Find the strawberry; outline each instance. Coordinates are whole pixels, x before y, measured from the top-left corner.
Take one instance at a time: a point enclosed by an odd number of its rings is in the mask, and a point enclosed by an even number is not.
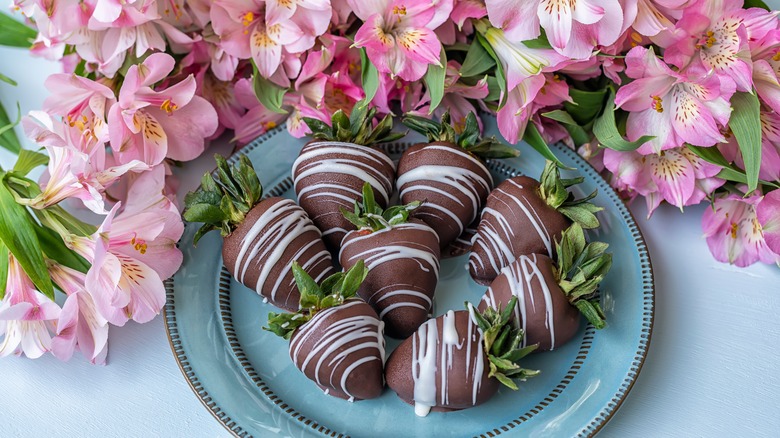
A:
[[[292,267],[298,288],[301,292],[300,310],[295,313],[279,314],[271,313],[268,318],[268,326],[264,328],[290,341],[289,354],[294,364],[308,378],[316,383],[326,394],[351,401],[379,397],[383,389],[383,368],[385,356],[385,343],[383,335],[383,326],[373,309],[354,295],[369,271],[361,260],[346,272],[333,274],[318,285],[296,262]]]
[[[375,202],[370,185],[364,184],[362,205],[356,202],[353,212],[342,210],[344,216],[358,228],[345,236],[340,254],[340,262],[345,269],[355,265],[360,260],[364,260],[369,269],[369,275],[357,293],[374,308],[385,323],[388,335],[398,338],[406,338],[412,333],[427,319],[432,307],[432,300],[438,279],[440,251],[436,233],[422,221],[409,219],[409,214],[421,204],[416,201],[405,206],[395,206],[383,211]]]
[[[472,113],[467,116],[465,126],[460,136],[450,122],[449,114],[445,113],[439,122],[416,116],[406,116],[403,121],[406,126],[427,136],[429,142],[415,145],[405,151],[399,161],[397,184],[402,203],[407,203],[416,199],[425,200],[425,204],[416,211],[415,216],[426,222],[438,233],[442,251],[461,235],[469,224],[475,220],[493,186],[493,179],[484,162],[485,158],[505,158],[519,155],[518,151],[497,141],[495,137],[481,140],[476,116]]]
[[[245,155],[231,168],[223,157],[216,155],[217,167],[215,178],[208,173],[203,176],[200,188],[186,195],[184,217],[186,221],[205,223],[195,234],[194,243],[210,230],[219,229],[224,239],[222,253],[224,265],[239,282],[252,289],[279,308],[296,311],[300,297],[290,266],[293,261],[299,262],[319,281],[334,272],[331,256],[325,247],[320,232],[303,209],[287,198],[272,197],[261,200],[263,189],[249,159]]]
[[[554,257],[554,243],[573,221],[585,228],[596,228],[600,224],[594,213],[603,209],[588,202],[596,196],[597,191],[582,199],[576,199],[567,189],[582,182],[584,178],[561,179],[558,167],[548,161],[541,177],[541,183],[529,177],[520,176],[507,179],[494,189],[489,196],[474,238],[469,263],[470,274],[477,283],[487,285],[496,278],[500,270],[522,255],[541,254]]]
[[[371,126],[377,110],[358,103],[353,109],[349,118],[341,109],[332,115],[331,127],[318,119],[304,118],[315,138],[304,146],[292,167],[294,186],[300,204],[323,234],[327,246],[333,251],[337,251],[345,234],[355,227],[340,214],[340,208],[351,208],[353,200],[361,198],[361,188],[364,182],[369,182],[379,205],[385,207],[390,203],[395,173],[395,164],[384,152],[372,145],[398,140],[405,134],[391,132],[393,120],[388,114],[375,127]]]
[[[517,362],[534,350],[535,346],[520,347],[524,333],[509,323],[516,302],[513,298],[503,311],[490,308],[479,314],[470,303],[466,303],[468,310],[451,311],[422,325],[415,334],[401,343],[387,359],[385,376],[388,386],[396,392],[401,399],[414,406],[417,416],[426,416],[430,410],[447,411],[465,409],[483,403],[495,395],[501,383],[516,391],[515,379],[523,380],[536,375],[540,372],[522,368]]]
[[[605,252],[608,245],[601,242],[586,243],[582,227],[576,223],[563,233],[560,242],[556,242],[557,263],[545,255],[538,254],[522,255],[502,270],[500,274],[492,283],[479,305],[480,309],[499,306],[517,298],[518,304],[512,315],[512,323],[526,333],[524,344],[539,344],[539,351],[552,350],[568,342],[579,330],[581,313],[598,329],[605,327],[605,316],[594,296],[598,286],[610,268],[612,260],[611,254]]]

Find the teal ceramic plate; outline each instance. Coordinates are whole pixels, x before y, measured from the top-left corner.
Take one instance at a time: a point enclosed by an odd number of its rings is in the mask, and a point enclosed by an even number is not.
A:
[[[188,225],[179,246],[185,255],[182,267],[169,283],[165,319],[171,345],[184,376],[203,403],[226,428],[238,436],[349,437],[588,436],[595,434],[614,414],[630,390],[644,362],[650,340],[653,319],[654,285],[647,248],[630,212],[604,180],[585,161],[564,146],[553,148],[562,161],[586,177],[581,191],[600,190],[595,202],[606,209],[599,215],[603,225],[598,238],[609,243],[615,262],[600,291],[609,326],[600,332],[585,323],[576,338],[555,352],[534,354],[524,362],[524,367],[542,369],[541,375],[527,381],[515,392],[503,389],[487,403],[471,409],[448,413],[432,413],[424,418],[416,417],[413,410],[388,389],[379,399],[350,403],[327,396],[292,365],[285,341],[261,329],[271,308],[253,291],[235,282],[222,266],[220,236],[214,232],[201,239],[197,248],[191,245],[195,227]],[[268,195],[295,198],[289,169],[306,139],[295,139],[279,128],[262,136],[239,152],[252,160]],[[434,310],[435,315],[462,308],[465,299],[477,303],[486,288],[473,283],[465,269],[467,256],[442,261],[440,280]],[[544,165],[543,159],[523,143],[519,158],[488,163],[497,182],[520,173],[538,177]],[[394,158],[417,138],[409,138],[408,142],[387,146]],[[497,134],[494,118],[485,118],[487,134]]]

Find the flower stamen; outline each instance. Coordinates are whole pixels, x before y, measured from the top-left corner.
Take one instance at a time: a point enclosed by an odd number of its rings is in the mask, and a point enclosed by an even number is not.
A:
[[[160,109],[164,110],[169,115],[170,115],[179,108],[178,107],[178,106],[169,99],[167,99],[161,104]]]
[[[652,106],[653,109],[659,113],[663,113],[664,109],[663,108],[662,101],[661,97],[657,96],[652,96],[653,101]]]
[[[393,14],[401,16],[405,16],[407,13],[407,11],[406,6],[402,5],[403,6],[394,6],[393,9]]]

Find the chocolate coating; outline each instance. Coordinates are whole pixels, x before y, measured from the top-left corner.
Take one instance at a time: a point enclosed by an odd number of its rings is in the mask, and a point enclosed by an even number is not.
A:
[[[418,200],[426,202],[415,211],[415,216],[429,224],[438,233],[441,249],[445,248],[462,234],[467,225],[475,220],[493,185],[492,177],[481,159],[454,144],[443,142],[435,142],[427,144],[416,144],[405,151],[399,161],[397,186],[403,204]]]
[[[370,233],[364,230],[352,231],[345,236],[340,255],[340,261],[344,269],[349,269],[362,259],[370,271],[358,291],[358,295],[365,299],[377,312],[386,325],[386,331],[389,336],[402,339],[412,334],[422,323],[428,319],[438,278],[440,252],[437,236],[430,227],[421,221],[413,219],[410,222]]]
[[[496,379],[488,377],[489,367],[488,358],[484,352],[482,334],[472,321],[468,311],[462,310],[448,313],[426,323],[414,334],[399,345],[388,358],[385,369],[385,376],[388,386],[396,392],[401,399],[411,404],[425,404],[426,392],[429,397],[434,395],[429,385],[434,385],[435,390],[435,404],[430,405],[434,411],[443,411],[464,409],[484,403],[498,391],[499,383]],[[453,323],[447,318],[453,318],[455,335],[448,339],[445,326]],[[435,339],[436,344],[435,349],[426,351],[427,342]],[[426,353],[432,353],[434,357],[426,364]],[[426,383],[426,374],[433,379]],[[435,332],[435,336],[429,332],[432,328]],[[416,385],[418,399],[415,401]],[[443,367],[442,363],[452,364]]]
[[[345,233],[356,227],[343,217],[339,208],[345,208],[351,211],[355,201],[362,202],[362,185],[368,181],[372,186],[377,204],[384,208],[388,205],[393,189],[395,166],[392,160],[379,149],[350,143],[313,140],[306,144],[302,149],[292,168],[295,191],[301,206],[309,215],[315,224],[322,232],[326,244],[332,251],[338,251]]]
[[[477,219],[465,228],[462,234],[455,239],[449,246],[442,251],[442,259],[457,257],[466,254],[471,251],[472,245],[472,241],[477,232],[477,228],[479,223],[479,219]]]
[[[518,300],[512,319],[514,325],[525,330],[524,346],[539,343],[538,351],[545,351],[555,349],[572,339],[579,329],[581,315],[578,309],[571,305],[556,281],[553,272],[553,261],[545,255],[533,254],[529,256],[521,256],[501,271],[500,275],[495,279],[483,297],[478,308],[482,312],[489,306],[495,308],[505,308],[512,296],[516,296]]]
[[[289,352],[295,366],[330,395],[344,399],[359,400],[375,398],[380,396],[384,387],[383,378],[384,351],[383,325],[372,308],[360,299],[353,298],[346,301],[343,305],[318,312],[313,318],[294,332],[290,341]]]
[[[294,280],[291,268],[292,261],[297,261],[316,281],[320,281],[335,272],[330,254],[322,241],[320,233],[303,210],[291,200],[277,197],[264,199],[248,213],[242,223],[229,235],[225,237],[222,252],[224,265],[239,282],[252,289],[279,308],[290,311],[298,311],[300,294]]]
[[[495,188],[488,197],[477,231],[469,261],[469,273],[478,284],[487,285],[496,278],[500,270],[521,255],[536,254],[544,254],[550,257],[554,257],[555,240],[560,240],[562,232],[572,224],[570,220],[544,202],[537,193],[539,182],[529,177],[521,176],[508,179]]]

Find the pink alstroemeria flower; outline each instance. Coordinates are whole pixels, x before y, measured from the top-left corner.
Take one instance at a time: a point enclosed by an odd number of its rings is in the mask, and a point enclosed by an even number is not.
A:
[[[235,140],[239,145],[247,144],[269,130],[278,126],[286,118],[285,114],[280,114],[268,109],[260,103],[254,93],[250,79],[239,79],[233,88],[234,100],[240,105],[246,109],[245,113],[236,119],[234,128]]]
[[[57,325],[56,336],[52,341],[51,348],[52,354],[60,360],[67,361],[72,357],[74,350],[78,349],[92,364],[105,364],[108,347],[108,321],[99,313],[91,296],[86,290],[85,286],[86,278],[85,274],[54,262],[49,262],[48,268],[53,280],[68,296],[62,308]]]
[[[627,127],[627,134],[630,140],[635,140],[648,133],[648,127],[653,127],[652,134],[656,137],[643,145],[637,151],[643,154],[657,153],[663,150],[679,147],[686,143],[707,147],[726,141],[719,127],[728,124],[731,112],[729,101],[735,90],[733,81],[721,82],[717,76],[708,74],[693,64],[683,73],[674,71],[656,56],[653,50],[637,46],[626,55],[626,74],[635,80],[623,86],[618,90],[615,100],[616,106],[630,112]]]
[[[695,59],[700,61],[706,69],[712,69],[723,81],[734,81],[738,91],[752,91],[752,63],[747,30],[745,26],[745,11],[740,0],[710,0],[697,2],[684,10],[682,18],[677,22],[672,38],[673,42],[665,49],[664,56],[665,61],[682,69]]]
[[[485,17],[487,15],[487,11],[485,3],[483,0],[454,0],[454,3],[450,18],[457,26],[459,30],[464,30],[464,25],[469,18],[478,19]]]
[[[681,209],[685,206],[698,204],[726,181],[715,177],[722,168],[702,160],[687,148],[665,150],[658,154],[642,155],[636,152],[622,152],[604,148],[603,162],[606,168],[613,173],[614,178],[612,182],[615,187],[631,195],[637,193],[646,198],[649,218],[663,200]]]
[[[689,6],[694,0],[628,0],[625,5],[626,9],[631,8],[636,8],[635,18],[631,27],[642,36],[653,37],[665,31],[670,31],[674,29],[674,23],[680,18],[685,7]]]
[[[113,165],[113,158],[106,155],[105,146],[87,129],[82,126],[71,126],[63,122],[54,122],[46,112],[32,111],[22,122],[26,135],[40,145],[46,147],[49,154],[48,172],[41,179],[42,192],[28,203],[31,207],[39,209],[54,205],[68,198],[79,198],[87,208],[99,214],[106,214],[103,194],[106,188],[127,172],[141,172],[150,168],[141,161],[133,160],[121,165]]]
[[[716,260],[742,267],[748,266],[758,261],[766,263],[780,263],[780,255],[773,252],[767,244],[761,222],[757,216],[756,207],[762,200],[762,196],[758,194],[745,198],[736,194],[732,194],[725,197],[716,198],[712,207],[706,210],[702,219],[702,227],[711,253]],[[765,212],[777,211],[776,205],[771,205]]]
[[[112,324],[123,326],[129,319],[142,323],[150,321],[160,312],[165,300],[163,280],[174,274],[182,262],[182,252],[175,246],[183,231],[183,225],[177,209],[170,200],[163,195],[164,174],[162,167],[157,170],[142,174],[128,190],[127,201],[123,206],[118,202],[106,217],[96,233],[89,237],[66,236],[66,244],[93,264],[85,278],[86,289],[92,297],[100,314]]]
[[[552,47],[561,54],[573,59],[584,59],[589,58],[597,45],[612,45],[625,30],[623,8],[619,0],[485,0],[487,11],[491,24],[504,30],[510,40],[517,42],[535,39],[540,36],[540,26],[544,29]]]
[[[766,244],[775,255],[780,255],[780,190],[775,190],[765,195],[756,207],[756,215],[758,220],[761,225]]]
[[[47,78],[44,84],[50,94],[44,102],[43,110],[50,114],[61,116],[72,127],[76,127],[83,132],[87,128],[97,140],[104,143],[109,141],[107,124],[106,120],[108,108],[112,106],[116,101],[113,91],[106,86],[98,82],[72,74],[53,74]]]
[[[355,36],[355,46],[365,48],[369,58],[376,66],[380,73],[390,74],[393,78],[397,76],[404,80],[413,81],[420,79],[426,72],[429,64],[440,65],[441,43],[433,31],[447,20],[453,7],[453,0],[378,0],[370,3],[360,0],[348,0],[356,15],[364,22]]]
[[[129,68],[119,94],[119,101],[109,109],[109,131],[111,146],[120,162],[125,163],[134,160],[140,160],[151,166],[158,164],[165,158],[183,161],[192,160],[201,154],[205,147],[204,139],[210,136],[217,129],[218,121],[217,114],[211,104],[201,97],[195,95],[196,83],[195,78],[191,75],[182,81],[168,88],[161,90],[153,90],[151,86],[164,78],[173,70],[175,61],[169,54],[157,53],[149,56],[141,65],[134,65]]]
[[[315,38],[326,31],[331,18],[332,10],[329,0],[291,0],[287,2],[255,0],[218,0],[211,6],[211,20],[214,31],[220,38],[220,45],[228,53],[240,59],[253,59],[263,77],[270,78],[280,67],[284,54],[297,54],[310,49],[314,44]]]
[[[13,353],[18,355],[23,353],[29,358],[33,359],[38,358],[50,350],[52,341],[50,330],[54,327],[52,321],[58,319],[61,310],[59,306],[40,292],[35,289],[31,281],[13,255],[9,254],[8,274],[5,295],[0,305],[0,335],[5,335],[0,344],[0,358]]]

